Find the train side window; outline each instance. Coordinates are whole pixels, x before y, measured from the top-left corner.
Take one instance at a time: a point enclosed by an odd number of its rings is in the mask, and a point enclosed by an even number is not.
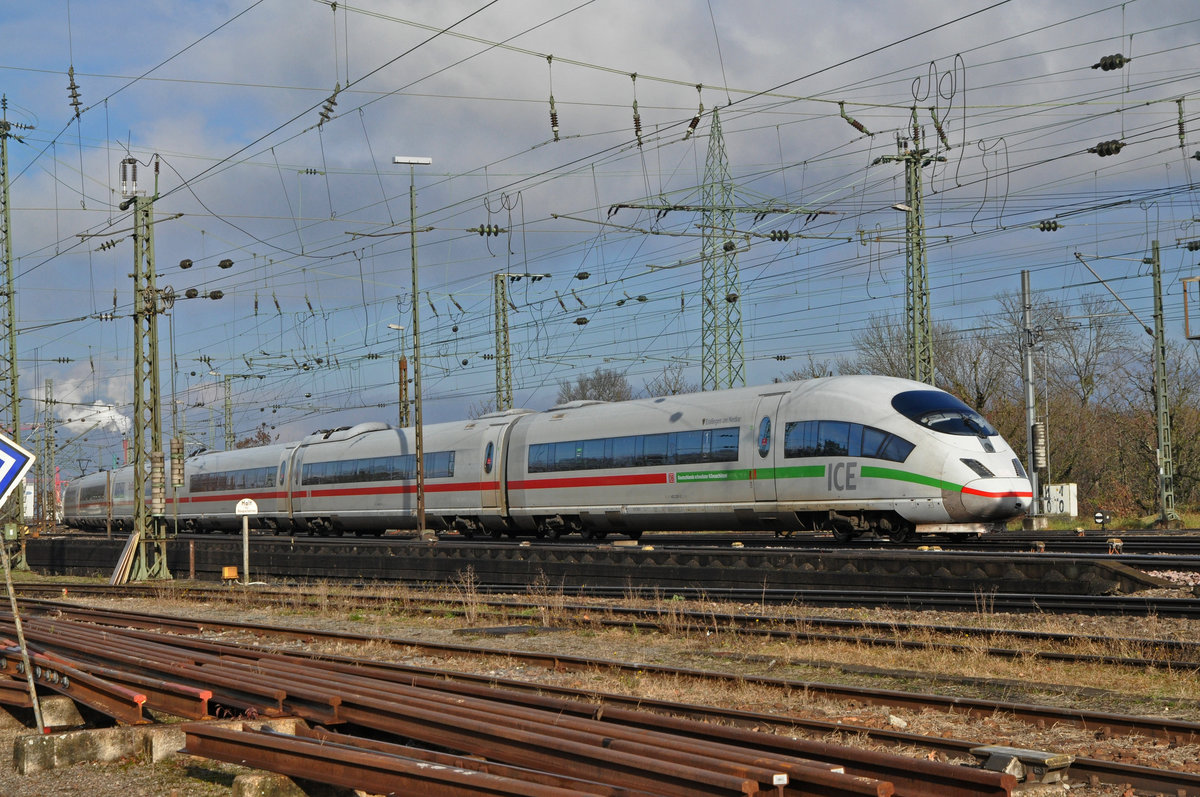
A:
[[[712,435],[710,454],[710,461],[716,462],[731,461],[737,461],[739,452],[739,430],[735,427],[726,428],[713,430]]]
[[[675,443],[675,453],[673,461],[677,464],[691,464],[704,462],[704,440],[705,432],[701,431],[688,431],[674,433]]]
[[[878,457],[881,448],[884,442],[887,437],[887,433],[874,427],[864,426],[862,438],[862,456],[869,457]]]
[[[764,416],[760,423],[758,431],[758,452],[761,457],[766,457],[770,450],[771,436],[771,423],[770,418]]]
[[[897,462],[904,462],[915,447],[913,444],[892,434],[888,439],[879,453],[879,457],[885,459]]]
[[[668,451],[669,434],[655,434],[642,436],[642,453],[638,464],[644,466],[650,466],[666,464]]]
[[[489,442],[486,448],[484,460],[484,470],[485,474],[490,474],[493,466],[494,444],[495,443]]]
[[[830,421],[821,421],[819,425],[818,438],[818,446],[821,456],[848,456],[849,450],[848,445],[850,426],[848,422]]]
[[[605,459],[605,439],[594,439],[583,441],[582,446],[583,455],[580,467],[584,469],[598,469],[608,467],[608,464]]]
[[[580,445],[575,441],[563,441],[555,444],[554,451],[554,463],[552,470],[560,471],[565,470],[574,470],[579,468],[578,456]]]
[[[626,436],[613,439],[612,444],[611,465],[617,468],[632,467],[637,465],[637,448],[638,438],[633,436]]]
[[[528,465],[528,473],[534,473],[547,472],[550,468],[550,445],[543,443],[529,445],[528,456],[529,460]]]

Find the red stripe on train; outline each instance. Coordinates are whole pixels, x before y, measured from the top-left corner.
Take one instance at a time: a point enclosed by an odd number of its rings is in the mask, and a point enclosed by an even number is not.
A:
[[[659,485],[668,483],[667,473],[653,473],[651,474],[628,474],[608,476],[571,477],[515,480],[509,481],[508,486],[512,490],[550,489],[603,486]]]

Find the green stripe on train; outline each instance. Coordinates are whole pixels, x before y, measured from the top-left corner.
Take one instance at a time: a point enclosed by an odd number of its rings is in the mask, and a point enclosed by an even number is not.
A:
[[[823,478],[826,474],[826,465],[806,465],[775,468],[745,469],[722,471],[677,472],[675,476],[676,482],[683,483],[724,481],[740,481],[753,479]],[[861,477],[882,479],[912,483],[957,492],[963,489],[960,485],[920,474],[892,468],[863,465],[859,472]]]
[[[888,479],[930,486],[942,490],[957,492],[962,490],[963,486],[931,477],[896,469],[871,466],[863,466],[859,472],[863,477]]]
[[[810,465],[779,468],[741,469],[736,470],[718,471],[677,472],[674,479],[679,483],[722,481],[741,481],[753,479],[808,478],[819,478],[825,476],[825,465]]]

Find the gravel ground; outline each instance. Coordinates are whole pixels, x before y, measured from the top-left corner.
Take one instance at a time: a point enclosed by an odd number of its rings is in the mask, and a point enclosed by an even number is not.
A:
[[[674,635],[624,630],[612,631],[575,622],[558,631],[496,637],[463,631],[463,618],[406,613],[382,615],[373,610],[330,602],[317,611],[302,607],[258,608],[211,604],[127,600],[108,602],[123,609],[264,622],[424,640],[689,667],[737,673],[1039,703],[1200,721],[1200,682],[1194,674],[1109,671],[1103,676],[1091,669],[1029,661],[1000,661],[986,656],[939,659],[894,649],[863,649],[854,645],[767,642],[723,633],[696,632]],[[326,651],[565,686],[841,721],[862,726],[902,728],[913,733],[940,735],[1200,772],[1200,747],[1173,748],[1144,740],[1104,739],[1069,728],[1036,729],[1000,715],[975,720],[958,714],[922,713],[822,699],[806,693],[724,683],[717,685],[683,679],[613,674],[605,670],[554,671],[528,666],[506,657],[428,657],[413,649],[375,643],[365,646],[325,646]],[[14,738],[28,730],[0,727],[0,796],[57,797],[88,795],[203,797],[228,794],[239,767],[180,755],[154,765],[134,760],[106,765],[78,765],[26,777],[15,774],[11,763]],[[1001,615],[965,615],[893,612],[885,616],[895,621],[1028,627],[1044,624],[1054,630],[1119,637],[1200,638],[1198,624],[1154,618],[1007,618]],[[1120,787],[1071,788],[1071,795],[1122,795]],[[882,619],[878,612],[820,610],[820,614]],[[264,644],[259,640],[229,634],[211,638]],[[864,744],[862,738],[846,738],[841,743]],[[806,610],[794,608],[777,611],[794,615]],[[276,646],[283,651],[299,643],[285,642]],[[553,623],[553,606],[546,611]]]

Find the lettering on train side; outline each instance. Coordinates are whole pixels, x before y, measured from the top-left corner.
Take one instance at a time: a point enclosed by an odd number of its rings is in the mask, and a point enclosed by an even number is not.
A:
[[[835,463],[826,469],[828,490],[841,492],[848,491],[854,491],[858,490],[859,463],[851,461]]]

